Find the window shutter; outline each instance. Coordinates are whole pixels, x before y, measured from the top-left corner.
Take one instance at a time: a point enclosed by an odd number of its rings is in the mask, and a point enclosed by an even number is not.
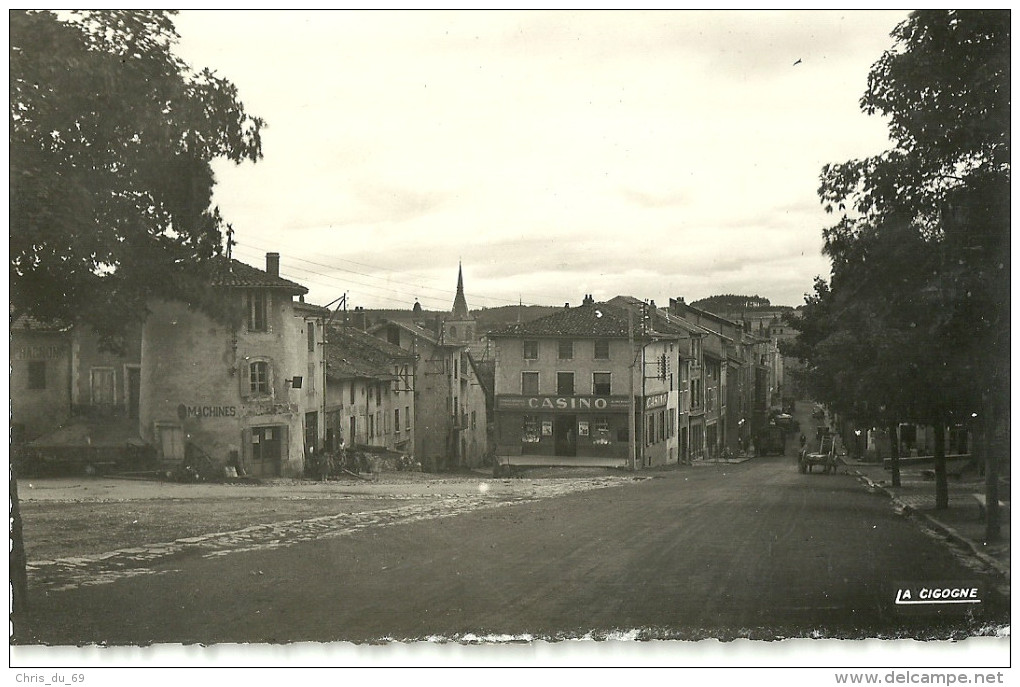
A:
[[[251,363],[247,360],[242,360],[239,366],[240,370],[239,378],[240,390],[240,395],[242,399],[246,399],[250,397],[251,393]]]
[[[273,307],[272,292],[268,288],[265,292],[265,298],[266,310],[265,314],[266,318],[266,324],[265,331],[270,333],[273,331],[272,322]]]

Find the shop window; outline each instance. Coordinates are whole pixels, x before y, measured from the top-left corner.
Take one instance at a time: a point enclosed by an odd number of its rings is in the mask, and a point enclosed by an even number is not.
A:
[[[538,341],[532,340],[525,340],[523,343],[523,358],[529,360],[537,360],[539,356],[538,349]]]
[[[521,383],[522,395],[537,395],[539,392],[539,372],[524,371],[526,372],[522,372]]]
[[[609,418],[605,416],[596,416],[593,421],[592,443],[598,445],[607,445],[611,443],[610,439]]]
[[[606,339],[597,339],[594,343],[594,359],[610,359],[610,342]]]
[[[540,441],[539,428],[539,421],[537,417],[532,415],[523,415],[522,438],[522,443],[537,443]]]
[[[28,389],[41,390],[46,388],[46,361],[28,361]]]
[[[569,360],[573,359],[573,340],[561,340],[558,345],[558,358],[561,360]]]
[[[267,293],[263,290],[250,290],[247,297],[248,303],[248,330],[254,332],[264,332],[268,331],[268,298]]]
[[[606,396],[611,395],[611,373],[607,372],[595,372],[593,375],[593,394],[599,396]]]
[[[617,442],[629,442],[629,428],[625,427],[617,429]]]
[[[574,372],[557,372],[557,395],[564,396],[569,396],[574,394]]]

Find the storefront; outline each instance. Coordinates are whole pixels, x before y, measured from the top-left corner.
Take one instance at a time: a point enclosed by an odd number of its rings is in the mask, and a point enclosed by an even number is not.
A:
[[[628,416],[630,402],[627,396],[517,396],[505,395],[496,397],[495,407],[499,452],[511,456],[544,456],[565,460],[564,464],[570,464],[571,459],[597,458],[627,460],[629,453],[629,429]]]

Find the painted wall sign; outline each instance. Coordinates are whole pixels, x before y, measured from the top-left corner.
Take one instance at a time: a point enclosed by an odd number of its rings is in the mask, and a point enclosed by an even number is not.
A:
[[[60,358],[65,355],[65,347],[60,345],[39,345],[35,346],[21,346],[13,349],[14,359],[19,360],[47,360]]]
[[[182,420],[193,418],[226,417],[237,417],[237,410],[236,406],[208,406],[180,404],[177,409],[178,417]]]
[[[569,397],[547,396],[497,396],[496,408],[502,410],[538,411],[555,412],[588,411],[621,411],[626,412],[629,408],[629,399],[624,396],[577,396]]]
[[[645,397],[645,402],[644,406],[646,410],[666,405],[668,400],[668,393],[662,393],[660,394],[651,395]]]

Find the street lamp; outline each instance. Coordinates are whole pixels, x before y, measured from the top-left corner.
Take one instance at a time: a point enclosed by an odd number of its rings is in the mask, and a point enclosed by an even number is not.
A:
[[[855,429],[854,433],[856,437],[855,441],[855,445],[857,456],[858,461],[862,461],[862,449],[860,441],[861,433],[861,429]]]

